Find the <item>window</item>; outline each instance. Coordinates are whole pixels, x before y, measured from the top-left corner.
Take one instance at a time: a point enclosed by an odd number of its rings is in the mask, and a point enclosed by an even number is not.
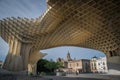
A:
[[[70,66],[71,68],[71,63]]]
[[[103,69],[105,70],[107,68],[104,67]]]
[[[78,62],[77,65],[76,63],[77,67],[79,66]]]
[[[96,66],[95,69],[96,71]]]
[[[103,62],[103,65],[105,65],[105,62]]]
[[[100,65],[100,63],[97,64]]]
[[[96,66],[96,63],[94,61],[94,66]]]

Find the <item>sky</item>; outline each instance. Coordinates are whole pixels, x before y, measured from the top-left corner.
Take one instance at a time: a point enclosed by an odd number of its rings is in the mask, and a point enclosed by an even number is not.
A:
[[[11,17],[21,17],[32,18],[36,18],[42,15],[45,11],[47,7],[46,0],[0,0],[0,20],[4,19],[2,18]],[[72,58],[81,59],[92,59],[90,58],[94,56],[101,57],[105,56],[103,52],[102,54],[102,52],[90,49],[87,49],[78,47],[68,46],[70,47],[66,46],[62,46],[64,47],[59,47],[47,49],[45,50],[41,50],[42,53],[47,53],[48,55],[43,58],[50,60],[51,59],[55,60],[59,57],[64,58],[66,58],[66,54],[67,54],[69,50],[70,53]],[[9,49],[8,45],[0,36],[0,60],[4,61]]]
[[[104,57],[105,55],[103,52],[96,50],[85,48],[78,47],[72,46],[61,46],[63,47],[49,48],[51,49],[41,50],[40,52],[49,54],[45,56],[44,59],[46,59],[51,60],[51,59],[55,60],[60,57],[61,58],[66,59],[67,56],[66,56],[69,51],[70,54],[72,59],[77,59],[75,60],[82,59],[90,59],[95,56],[98,57]]]
[[[17,17],[19,16],[20,17],[35,18],[39,17],[46,9],[46,2],[45,1],[47,0],[0,0],[0,20],[1,18],[10,17],[14,17],[12,16]]]

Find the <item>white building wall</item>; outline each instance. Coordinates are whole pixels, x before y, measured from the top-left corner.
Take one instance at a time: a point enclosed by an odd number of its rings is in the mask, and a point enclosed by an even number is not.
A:
[[[107,63],[106,59],[107,61],[106,57],[101,57],[97,59],[96,62],[96,66],[98,73],[104,73],[108,72]]]

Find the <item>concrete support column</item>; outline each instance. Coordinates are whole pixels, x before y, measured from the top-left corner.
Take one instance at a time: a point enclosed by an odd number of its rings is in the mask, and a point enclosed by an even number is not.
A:
[[[113,55],[108,57],[107,59],[109,72],[107,73],[112,74],[116,75],[114,74],[119,75],[120,73],[120,49],[117,49],[113,51]]]
[[[110,63],[120,64],[120,56],[112,56],[114,57],[109,57],[108,60],[109,64]]]
[[[120,48],[118,48],[114,51],[116,52],[119,57],[120,55]]]
[[[22,56],[23,64],[23,70],[28,70],[29,57],[30,53],[31,45],[29,44],[23,43],[22,46],[20,54]]]
[[[8,45],[9,43],[9,50],[4,63],[3,67],[4,69],[8,69],[7,68],[7,66],[9,66],[8,62],[9,63],[10,63],[12,55],[11,52],[12,54],[13,44],[13,40],[9,38]],[[10,68],[8,68],[9,69],[10,71]]]
[[[28,69],[27,66],[28,66],[29,56],[30,48],[31,48],[30,44],[26,44],[21,42],[13,37],[14,38],[10,39],[8,45],[9,43],[9,51],[5,61],[3,65],[3,69],[5,69],[11,71],[24,71]]]
[[[33,73],[31,74],[35,75],[37,74],[36,70],[37,72],[37,63],[33,64],[28,64],[28,70],[29,74]]]
[[[108,62],[111,63],[120,64],[120,48],[117,48],[117,49],[110,51],[109,52]]]

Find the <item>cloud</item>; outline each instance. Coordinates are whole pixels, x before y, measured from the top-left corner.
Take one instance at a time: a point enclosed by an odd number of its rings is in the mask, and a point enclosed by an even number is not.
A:
[[[35,18],[39,17],[46,9],[46,4],[45,0],[1,0],[3,1],[0,0],[0,19],[7,17],[12,17],[10,16],[19,17],[17,16],[21,17],[34,18]]]

